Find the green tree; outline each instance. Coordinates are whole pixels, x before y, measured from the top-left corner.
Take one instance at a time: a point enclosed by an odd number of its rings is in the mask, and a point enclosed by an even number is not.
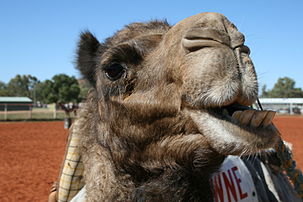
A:
[[[7,85],[7,90],[9,91],[9,95],[12,96],[22,96],[29,97],[32,99],[34,99],[35,95],[35,87],[37,83],[39,83],[38,79],[35,77],[31,75],[19,75],[19,74],[15,76],[17,77],[12,78]]]
[[[37,91],[39,94],[39,100],[40,98],[43,103],[60,103],[77,102],[81,99],[79,98],[80,90],[78,82],[76,78],[72,76],[71,78],[70,76],[63,74],[58,74],[53,77],[52,80],[47,80],[41,83],[37,86]]]
[[[266,85],[263,85],[262,88],[261,97],[266,98],[268,97],[268,91],[266,89]]]
[[[45,80],[44,82],[40,82],[36,85],[35,89],[36,93],[36,100],[41,102],[44,103],[51,103],[56,102],[55,95],[52,88],[53,88],[53,85],[51,80]]]
[[[9,90],[8,92],[7,86],[4,82],[0,81],[0,96],[11,96]]]
[[[273,89],[266,92],[265,88],[263,93],[263,88],[262,91],[262,95],[266,95],[263,97],[280,98],[302,98],[303,96],[303,92],[301,88],[295,88],[295,81],[292,79],[288,77],[282,77],[284,78],[279,78],[275,85],[274,85]]]
[[[70,77],[64,74],[58,74],[60,75],[55,75],[52,79],[54,83],[53,84],[54,90],[57,96],[57,102],[61,102],[65,103],[70,102],[78,102],[79,100],[79,96],[80,90],[78,82],[76,78],[72,76],[73,77]]]

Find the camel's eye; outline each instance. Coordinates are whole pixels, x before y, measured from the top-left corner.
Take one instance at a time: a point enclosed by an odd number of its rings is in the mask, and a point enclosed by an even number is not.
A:
[[[104,69],[105,73],[107,77],[108,78],[112,81],[114,81],[120,78],[121,78],[121,76],[125,73],[125,69],[122,65],[118,64],[113,64],[105,68]]]

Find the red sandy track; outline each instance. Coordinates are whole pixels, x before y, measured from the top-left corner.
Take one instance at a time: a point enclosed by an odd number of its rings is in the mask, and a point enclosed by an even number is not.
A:
[[[56,180],[64,153],[67,136],[67,130],[64,130],[64,126],[63,122],[16,122],[12,123],[0,123],[0,202],[22,202],[29,201],[34,202],[47,201],[48,193],[53,181]]]
[[[48,193],[53,181],[57,178],[61,162],[64,152],[67,135],[67,130],[63,130],[63,122],[14,122],[10,123],[0,123],[0,202],[31,201],[47,201]],[[303,169],[303,131],[303,117],[299,116],[280,116],[275,119],[275,123],[283,135],[283,138],[293,144],[294,155],[299,167]]]
[[[276,125],[277,126],[279,130],[282,135],[283,140],[284,140],[292,144],[293,148],[292,147],[293,151],[294,159],[296,160],[297,166],[303,170],[303,116],[279,116],[274,119],[275,126]]]

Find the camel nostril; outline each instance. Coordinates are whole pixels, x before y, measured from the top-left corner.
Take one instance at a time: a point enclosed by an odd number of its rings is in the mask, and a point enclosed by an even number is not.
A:
[[[250,51],[249,47],[246,46],[246,45],[242,45],[244,46],[241,46],[241,52],[245,53],[249,55],[250,55]]]
[[[204,48],[209,47],[217,47],[222,46],[222,44],[216,41],[214,41],[210,39],[189,39],[183,38],[182,40],[182,44],[183,48],[191,52]]]
[[[204,28],[191,28],[185,35],[182,39],[182,45],[186,50],[193,51],[201,49],[205,47],[216,47],[224,45],[229,46],[230,46],[230,39],[228,35],[227,34],[214,29]]]

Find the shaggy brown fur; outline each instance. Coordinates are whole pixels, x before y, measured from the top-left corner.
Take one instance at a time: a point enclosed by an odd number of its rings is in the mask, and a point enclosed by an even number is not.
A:
[[[90,92],[85,106],[82,110],[78,121],[83,144],[81,149],[85,168],[85,177],[88,201],[212,201],[212,193],[209,183],[210,175],[220,166],[226,155],[235,155],[250,154],[272,146],[278,138],[273,125],[255,126],[241,123],[231,116],[235,108],[238,110],[254,103],[258,90],[255,72],[249,56],[249,50],[244,44],[244,37],[223,15],[215,13],[203,13],[186,19],[171,27],[166,22],[158,21],[130,24],[110,38],[101,43],[89,32],[82,33],[78,51],[78,68],[94,87]]]

